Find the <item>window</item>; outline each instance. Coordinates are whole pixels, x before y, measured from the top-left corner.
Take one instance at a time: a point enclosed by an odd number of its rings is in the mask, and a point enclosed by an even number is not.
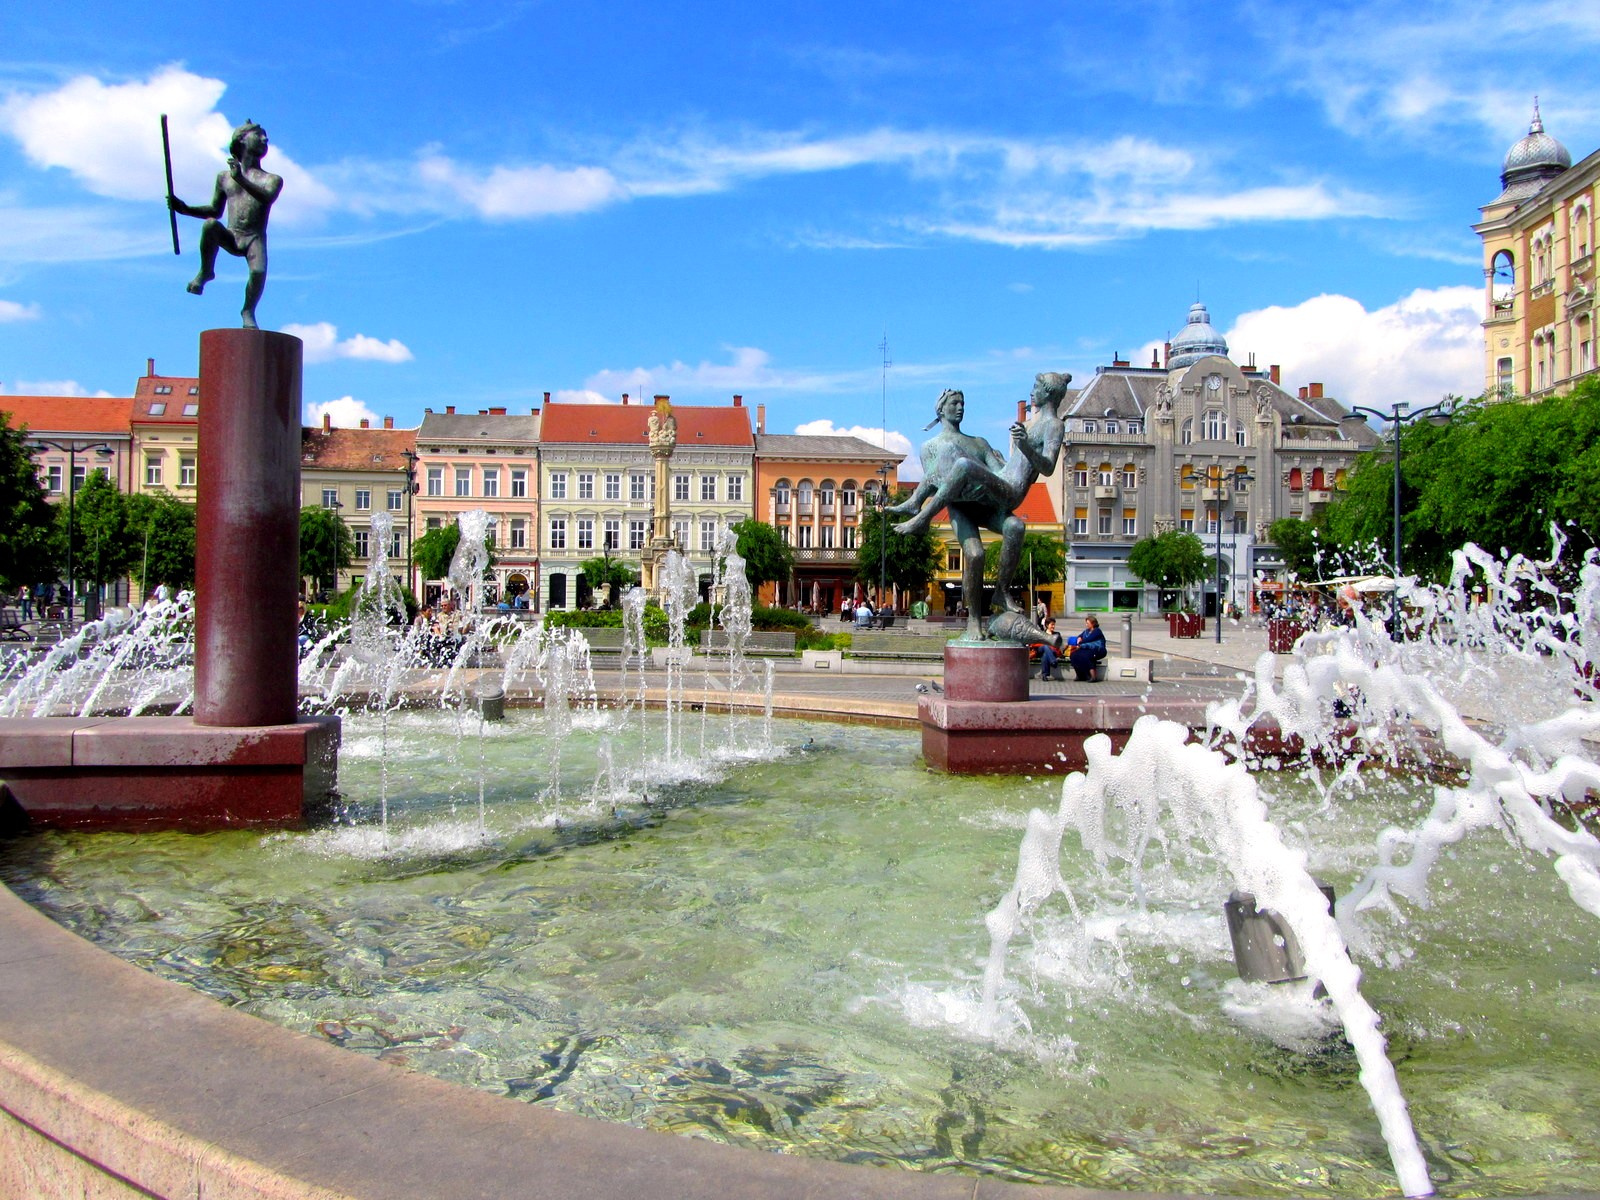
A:
[[[399,558],[404,554],[404,550],[402,542],[402,534],[400,530],[396,529],[391,531],[391,539],[388,554],[390,558]]]
[[[1491,268],[1490,297],[1493,308],[1498,312],[1510,311],[1514,303],[1515,281],[1515,264],[1513,255],[1509,251],[1501,250],[1493,257]]]
[[[642,519],[629,519],[629,549],[635,551],[643,550],[646,542],[646,521]]]
[[[799,515],[810,515],[813,510],[813,500],[814,486],[810,480],[802,480],[799,484],[796,491],[797,511]]]
[[[391,512],[400,512],[403,506],[403,499],[404,493],[403,489],[388,489],[386,498],[387,502],[387,510]]]
[[[456,497],[471,497],[471,468],[457,467],[454,474],[455,488],[454,493]]]
[[[576,547],[579,551],[590,550],[594,549],[594,520],[590,518],[579,518],[577,522]]]
[[[443,480],[443,468],[430,466],[427,471],[426,494],[431,497],[438,497],[444,494]]]
[[[512,518],[510,522],[510,548],[514,550],[525,550],[527,546],[527,521],[523,518]]]
[[[431,530],[441,529],[443,525],[442,518],[438,516],[427,516],[425,520],[426,529]]]
[[[1120,426],[1118,421],[1114,420],[1107,420],[1106,425],[1106,433],[1115,435],[1120,432]]]
[[[1293,467],[1289,473],[1289,489],[1294,492],[1302,491],[1304,487],[1304,478],[1302,469],[1298,467]]]
[[[1124,509],[1122,517],[1122,535],[1129,537],[1137,536],[1137,513],[1135,509]]]
[[[1183,421],[1181,428],[1180,443],[1185,445],[1192,444],[1193,440],[1193,418],[1188,418]]]
[[[500,472],[498,467],[487,467],[483,469],[482,494],[485,498],[497,498],[499,494],[499,488]]]
[[[1499,358],[1496,365],[1496,387],[1503,394],[1511,394],[1513,387],[1513,360],[1508,357]]]
[[[700,501],[705,502],[716,502],[717,482],[715,475],[701,475],[700,480]]]
[[[359,511],[370,511],[371,507],[371,492],[370,488],[357,488],[355,492],[355,508]]]
[[[323,507],[327,509],[333,509],[339,507],[337,488],[323,488],[321,492],[321,502]]]
[[[799,538],[799,548],[804,549],[808,549],[812,548],[813,542],[813,527],[809,525],[801,525],[798,530]]]
[[[1098,432],[1098,422],[1094,420],[1086,419],[1082,422],[1083,426],[1083,432],[1087,434],[1093,434]]]
[[[182,415],[189,417],[198,416],[198,403],[187,403],[182,406]]]
[[[946,570],[950,572],[959,572],[961,569],[961,552],[959,548],[947,548],[946,555]]]
[[[1186,464],[1181,468],[1180,475],[1180,487],[1184,489],[1193,489],[1195,486],[1195,477],[1192,465]]]
[[[731,502],[743,502],[743,477],[739,475],[732,475],[727,478],[726,485],[726,501]]]
[[[1137,435],[1142,434],[1142,421],[1136,420],[1129,420],[1127,423],[1127,433],[1131,435]]]
[[[551,518],[549,524],[549,545],[552,550],[565,550],[567,546],[567,522],[565,518]]]
[[[1219,410],[1208,410],[1204,415],[1204,440],[1221,441],[1228,441],[1229,433],[1227,415]]]
[[[690,476],[686,474],[676,474],[674,478],[674,492],[673,499],[677,501],[688,501],[690,497]]]
[[[1086,536],[1088,532],[1088,512],[1087,508],[1080,507],[1075,509],[1072,530],[1075,535]]]
[[[565,500],[567,496],[567,487],[568,481],[566,472],[554,472],[550,475],[549,482],[550,486],[549,495],[551,499]]]
[[[715,543],[716,525],[715,521],[702,519],[699,526],[699,544],[701,552],[706,553],[710,552],[714,549]],[[806,529],[801,532],[808,532]]]
[[[607,473],[604,478],[604,498],[609,501],[619,501],[621,497],[621,473]]]
[[[846,482],[843,486],[841,492],[841,501],[846,515],[854,514],[857,504],[857,493],[853,482]]]
[[[173,392],[171,385],[156,385],[153,390],[155,394],[169,395]]]
[[[1235,430],[1235,441],[1238,446],[1243,447],[1246,445],[1246,433],[1244,424],[1240,423]]]
[[[47,491],[52,494],[61,494],[63,490],[64,471],[60,464],[52,464],[47,468],[46,477],[46,483]],[[146,482],[160,484],[160,460],[156,458],[147,459]],[[155,468],[155,479],[150,479],[150,470],[152,463]]]
[[[686,552],[689,547],[689,522],[686,518],[674,519],[673,526],[673,537],[677,544]]]
[[[364,561],[370,557],[370,529],[358,529],[353,532],[354,548],[354,556],[357,560]]]
[[[193,457],[180,457],[180,486],[191,487],[197,486],[197,460]]]
[[[836,531],[834,526],[830,525],[823,525],[820,530],[820,544],[822,549],[831,549],[835,548],[836,542]]]
[[[646,489],[647,476],[642,474],[631,474],[629,478],[630,486],[630,501],[643,501],[647,498]]]
[[[784,545],[788,545],[792,543],[791,526],[785,524],[779,527],[779,532]]]
[[[164,415],[166,407],[166,402],[152,402],[149,406],[149,415],[154,416],[159,416]]]
[[[528,471],[524,468],[513,468],[510,473],[510,498],[527,498]]]
[[[821,486],[819,492],[821,511],[824,515],[832,515],[835,499],[835,489],[832,481],[825,481]]]
[[[595,477],[593,472],[579,472],[577,478],[577,500],[594,500],[594,489]]]
[[[1194,513],[1193,509],[1180,509],[1179,526],[1180,531],[1194,533]]]
[[[619,519],[609,518],[604,521],[603,528],[603,547],[609,550],[619,549],[621,544],[620,537],[621,524]],[[617,484],[620,491],[620,476]]]
[[[1121,474],[1121,481],[1123,489],[1136,489],[1138,482],[1138,472],[1132,463],[1123,466]]]
[[[1088,471],[1087,464],[1079,462],[1075,467],[1074,472],[1073,486],[1077,488],[1086,488],[1088,485]]]
[[[1113,485],[1114,472],[1110,463],[1103,463],[1099,465],[1097,473],[1097,485],[1103,487],[1108,487]]]
[[[1113,531],[1113,517],[1110,509],[1100,509],[1098,515],[1097,530],[1100,535],[1110,535]]]
[[[853,526],[846,526],[843,531],[843,535],[844,549],[851,550],[857,548],[857,529]]]

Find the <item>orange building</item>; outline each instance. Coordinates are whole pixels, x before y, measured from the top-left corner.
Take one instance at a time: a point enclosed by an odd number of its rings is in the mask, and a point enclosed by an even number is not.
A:
[[[897,484],[901,455],[850,435],[786,435],[765,433],[765,405],[756,406],[756,518],[774,526],[794,551],[795,562],[793,579],[763,586],[762,602],[835,613],[843,599],[856,597],[857,530],[862,516],[886,484],[891,495]]]

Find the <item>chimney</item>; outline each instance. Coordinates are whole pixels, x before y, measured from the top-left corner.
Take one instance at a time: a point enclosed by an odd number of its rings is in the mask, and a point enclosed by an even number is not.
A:
[[[546,406],[550,403],[551,394],[548,390],[543,393],[543,401]]]
[[[1159,369],[1160,365],[1160,352],[1154,349],[1152,351],[1152,358],[1151,369]]]
[[[426,415],[433,415],[433,409],[430,407],[425,407],[424,411]]]
[[[1170,366],[1171,347],[1170,340],[1164,343],[1162,360],[1163,366]]]
[[[742,407],[742,394],[733,394],[733,407],[738,408]]]
[[[756,407],[756,433],[765,435],[765,404],[758,404]]]
[[[508,411],[506,407],[495,407],[491,406],[488,410],[488,415],[505,416]]]
[[[1025,423],[1027,412],[1027,401],[1017,401],[1017,423]]]
[[[154,358],[152,357],[147,359],[147,377],[155,377]]]
[[[324,431],[331,431],[331,414],[325,411],[322,417],[322,427]]]
[[[621,397],[621,402],[622,406],[628,406],[630,403],[630,397],[628,393],[623,393]]]
[[[456,409],[454,405],[446,405],[446,415],[455,415]]]
[[[1112,367],[1126,367],[1130,365],[1128,361],[1121,358],[1119,352],[1113,352]]]
[[[365,430],[370,428],[370,422],[368,418],[361,418],[359,422],[359,428]]]
[[[1298,398],[1303,401],[1308,399],[1309,388],[1305,386],[1301,386],[1298,390]]]
[[[1309,384],[1309,397],[1313,399],[1323,398],[1324,392],[1323,388],[1324,386],[1322,382],[1313,382]]]
[[[670,397],[665,394],[654,394],[654,399],[658,404],[664,402],[670,402]]]
[[[1281,385],[1281,368],[1279,364],[1273,364],[1269,366],[1269,374],[1271,381],[1274,385]]]
[[[392,430],[394,427],[394,418],[391,416],[384,416],[382,426],[386,430]]]

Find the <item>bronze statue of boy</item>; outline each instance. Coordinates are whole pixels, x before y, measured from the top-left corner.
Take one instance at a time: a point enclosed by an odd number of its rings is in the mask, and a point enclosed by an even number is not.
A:
[[[191,294],[202,294],[205,284],[215,278],[215,263],[219,249],[246,259],[249,270],[242,313],[244,328],[258,328],[255,309],[265,285],[268,267],[267,230],[269,213],[282,188],[282,178],[262,169],[261,162],[269,149],[265,129],[250,120],[233,131],[227,168],[218,174],[211,203],[194,207],[168,195],[169,208],[182,215],[204,219],[200,241],[200,271],[186,287]],[[226,210],[226,224],[219,220]]]

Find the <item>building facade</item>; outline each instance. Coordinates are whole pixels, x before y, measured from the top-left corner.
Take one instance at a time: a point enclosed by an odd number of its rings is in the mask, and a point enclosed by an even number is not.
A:
[[[320,427],[302,427],[301,506],[334,509],[353,534],[354,562],[339,574],[336,591],[361,584],[367,573],[375,544],[372,524],[375,513],[387,512],[392,526],[385,557],[390,571],[396,579],[406,580],[410,541],[410,467],[416,444],[416,430],[394,429],[392,418],[384,418],[382,428],[372,429],[364,419],[358,428],[334,428],[326,415]]]
[[[137,381],[131,422],[135,461],[132,466],[131,491],[141,493],[163,493],[192,504],[196,502],[199,471],[198,431],[200,404],[199,378],[193,377],[171,377],[156,375],[154,360],[148,360],[147,374]]]
[[[550,609],[586,608],[593,600],[582,574],[582,562],[599,557],[618,558],[638,570],[650,541],[655,495],[655,467],[649,450],[648,423],[653,407],[623,396],[621,405],[546,403],[542,417],[538,466],[541,518],[542,604]],[[676,423],[676,443],[668,462],[671,537],[695,567],[704,587],[710,581],[717,529],[753,515],[755,444],[747,410],[737,395],[730,406],[677,406],[661,395]]]
[[[1596,208],[1600,201],[1600,150],[1573,166],[1568,149],[1545,132],[1536,104],[1528,135],[1513,145],[1503,162],[1501,195],[1481,209],[1482,220],[1472,227],[1482,240],[1485,281],[1485,393],[1534,398],[1566,390],[1597,370],[1595,287]]]
[[[755,516],[776,528],[795,555],[792,579],[763,586],[762,602],[835,613],[843,600],[857,596],[856,565],[859,526],[866,510],[874,504],[880,487],[895,491],[902,456],[854,436],[766,434],[764,406],[757,405]]]
[[[483,508],[488,514],[494,542],[494,581],[485,587],[484,598],[487,604],[528,594],[531,608],[540,593],[538,473],[541,411],[535,407],[529,414],[513,415],[504,407],[492,407],[473,414],[457,414],[453,405],[440,414],[427,409],[416,435],[416,477],[418,489],[414,506],[417,536],[456,523],[461,513]],[[418,599],[428,601],[443,587],[444,580],[418,580]]]
[[[1222,600],[1248,606],[1255,572],[1277,565],[1263,546],[1270,523],[1282,517],[1313,518],[1332,498],[1359,455],[1377,443],[1377,436],[1313,382],[1292,394],[1280,386],[1278,367],[1263,371],[1233,363],[1203,304],[1193,305],[1185,329],[1148,368],[1114,360],[1063,404],[1066,436],[1054,485],[1069,544],[1066,608],[1080,612],[1157,611],[1163,599],[1128,570],[1128,555],[1135,542],[1173,528],[1196,533],[1223,562]],[[1205,611],[1214,611],[1218,601],[1216,580],[1203,586]]]

